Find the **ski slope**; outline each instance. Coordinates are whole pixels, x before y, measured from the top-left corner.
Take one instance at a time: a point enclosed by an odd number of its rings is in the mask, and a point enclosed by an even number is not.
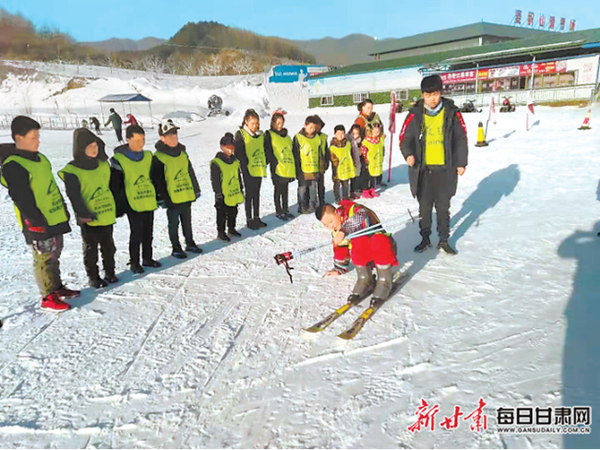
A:
[[[474,148],[478,123],[485,114],[465,115],[470,138],[470,161],[452,203],[453,240],[460,254],[452,258],[433,249],[418,255],[411,250],[419,241],[418,222],[393,229],[401,269],[412,273],[412,278],[373,318],[353,341],[342,342],[334,336],[345,330],[366,306],[353,310],[311,340],[302,331],[342,304],[354,285],[355,272],[336,278],[321,277],[332,265],[332,250],[325,248],[293,261],[294,284],[273,258],[276,253],[304,248],[329,238],[328,231],[309,215],[281,223],[274,215],[272,183],[265,179],[261,195],[261,214],[269,227],[255,232],[246,228],[242,206],[237,220],[243,237],[226,244],[216,240],[215,213],[208,168],[224,132],[237,130],[244,108],[265,105],[262,88],[243,83],[223,86],[234,115],[183,125],[180,135],[195,167],[203,194],[193,207],[193,230],[205,253],[182,261],[170,257],[166,212],[156,211],[153,249],[164,266],[134,277],[127,269],[128,222],[122,217],[115,226],[116,262],[120,284],[98,291],[87,287],[78,228],[66,236],[61,265],[64,283],[84,290],[71,311],[58,315],[40,310],[30,253],[19,230],[6,189],[0,189],[0,315],[5,322],[0,335],[0,447],[104,448],[108,447],[359,448],[542,448],[600,446],[600,430],[592,424],[592,436],[497,433],[496,408],[588,405],[600,415],[600,326],[600,232],[599,135],[592,114],[592,131],[577,131],[585,112],[577,108],[538,108],[534,128],[525,133],[524,107],[513,114],[499,114],[498,125],[490,125],[490,147]],[[377,199],[363,201],[387,221],[419,206],[409,193],[407,169],[394,139],[392,181]],[[299,130],[306,115],[320,113],[328,135],[339,122],[349,127],[356,115],[355,107],[291,111],[285,125],[293,134]],[[48,156],[56,172],[71,159],[72,132],[42,131],[41,151]],[[466,420],[450,432],[438,425],[460,405],[466,416],[483,398],[489,429],[474,433]],[[409,432],[422,399],[440,406],[434,431]],[[185,88],[171,96],[167,86],[155,86],[156,109],[160,114],[179,109]],[[95,83],[105,83],[111,91],[120,80],[103,79],[70,95],[96,98]],[[108,152],[117,144],[114,132],[104,131]],[[148,130],[146,148],[153,149],[157,130]],[[296,214],[296,184],[292,184],[290,201]],[[333,201],[331,178],[327,176],[327,201]],[[389,105],[377,105],[376,110],[387,119]],[[3,142],[10,139],[6,130],[0,130]],[[268,129],[268,119],[261,119],[261,129]]]

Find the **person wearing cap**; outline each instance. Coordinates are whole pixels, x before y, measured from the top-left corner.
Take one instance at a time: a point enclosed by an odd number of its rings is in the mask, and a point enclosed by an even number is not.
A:
[[[156,190],[158,205],[166,208],[167,212],[169,236],[172,247],[172,256],[184,260],[189,252],[198,254],[203,250],[195,244],[193,237],[191,215],[191,205],[202,194],[191,162],[184,146],[178,140],[178,128],[171,120],[158,126],[159,138],[155,145],[156,151],[153,156],[150,175]],[[182,248],[179,238],[179,226],[180,222],[186,244],[185,252]]]
[[[329,166],[330,157],[327,140],[328,140],[328,136],[321,131],[325,125],[324,121],[317,115],[313,115],[317,122],[317,127],[316,132],[320,140],[320,156],[319,169],[320,175],[318,181],[318,196],[320,205],[325,203],[325,174]]]
[[[286,128],[284,128],[285,119],[282,113],[277,112],[273,114],[271,121],[271,129],[265,133],[265,151],[271,170],[272,179],[274,187],[274,199],[276,211],[276,217],[283,221],[287,221],[295,216],[289,212],[289,184],[296,180],[296,166],[293,152],[292,151],[293,143]]]
[[[357,173],[354,161],[352,155],[352,145],[346,138],[345,127],[342,125],[337,125],[334,129],[334,136],[329,147],[332,166],[332,174],[334,194],[335,200],[337,204],[341,203],[342,199],[350,200],[352,198],[350,186],[351,181],[356,177]]]
[[[422,97],[409,112],[402,127],[400,135],[400,149],[409,167],[410,188],[412,194],[419,201],[420,217],[420,233],[423,241],[414,248],[415,252],[423,252],[430,246],[431,222],[432,210],[435,205],[437,216],[437,228],[440,239],[437,248],[451,255],[458,253],[448,242],[450,230],[450,202],[457,189],[458,177],[463,175],[468,162],[468,147],[466,126],[459,110],[452,100],[441,97],[443,85],[440,75],[432,75],[424,78],[421,83]]]
[[[262,182],[262,178],[265,178],[267,173],[266,169],[267,163],[264,147],[264,135],[259,131],[260,123],[258,113],[253,109],[249,109],[245,112],[242,125],[235,135],[235,154],[240,163],[243,177],[246,197],[245,201],[246,219],[248,228],[255,230],[268,226],[267,224],[260,220],[260,191]]]
[[[152,162],[152,152],[143,150],[145,143],[145,131],[138,125],[130,125],[126,130],[126,137],[128,144],[117,147],[114,151],[114,156],[110,159],[111,165],[111,173],[110,188],[113,193],[117,208],[117,216],[127,215],[130,227],[129,253],[130,257],[130,269],[136,274],[144,273],[144,267],[160,268],[162,264],[152,258],[153,252],[152,248],[154,212],[157,208],[156,190],[151,180],[150,173]],[[140,244],[142,248],[142,263],[140,266]]]
[[[238,210],[238,205],[244,202],[244,195],[242,187],[242,180],[240,163],[235,154],[234,136],[230,133],[226,133],[220,140],[220,150],[210,164],[212,188],[215,194],[215,203],[218,239],[229,242],[231,237],[240,237],[241,235],[236,229],[236,221]],[[227,235],[225,232],[226,226],[228,230]]]
[[[123,143],[122,130],[122,119],[118,113],[113,109],[115,108],[110,108],[110,115],[105,125],[106,127],[110,123],[112,123],[117,138],[119,143]]]
[[[320,137],[317,133],[318,120],[313,116],[308,116],[305,120],[304,127],[294,136],[292,149],[296,166],[296,176],[298,180],[298,202],[300,214],[309,214],[314,213],[319,205],[318,190],[318,182],[321,175],[320,173],[321,143]]]
[[[105,287],[110,283],[115,283],[119,281],[115,274],[115,254],[116,250],[113,238],[113,226],[116,221],[116,207],[113,195],[109,188],[110,176],[110,168],[104,142],[89,130],[81,127],[73,132],[73,160],[66,165],[58,174],[65,184],[67,195],[71,202],[80,229],[83,242],[84,264],[90,286],[99,289]],[[98,246],[102,254],[105,277],[100,277],[98,267]]]

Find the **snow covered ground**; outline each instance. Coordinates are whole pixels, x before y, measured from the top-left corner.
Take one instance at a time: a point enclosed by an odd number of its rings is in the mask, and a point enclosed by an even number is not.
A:
[[[452,204],[454,241],[460,254],[452,258],[433,249],[419,256],[411,250],[419,241],[417,222],[394,230],[401,267],[414,275],[407,285],[377,313],[354,340],[343,344],[335,337],[360,314],[353,310],[312,340],[302,331],[343,303],[354,283],[355,273],[332,279],[321,278],[333,261],[329,247],[293,261],[294,285],[272,257],[277,253],[302,248],[328,239],[328,232],[311,216],[302,216],[284,224],[274,217],[273,188],[269,179],[262,186],[261,211],[268,228],[257,232],[246,229],[242,207],[238,221],[243,237],[228,244],[217,242],[209,166],[223,132],[236,130],[245,107],[262,107],[263,88],[242,83],[221,87],[235,114],[184,126],[180,134],[194,164],[204,196],[193,205],[193,231],[205,254],[182,261],[170,258],[166,213],[157,211],[153,246],[164,267],[134,277],[127,269],[128,224],[123,217],[115,227],[119,284],[97,292],[86,287],[78,227],[66,237],[61,266],[66,285],[84,289],[71,311],[60,315],[42,311],[31,270],[31,255],[17,226],[7,190],[0,190],[0,318],[6,318],[0,336],[0,447],[62,447],[66,448],[165,447],[303,448],[308,447],[391,448],[463,447],[512,448],[600,447],[600,428],[592,423],[592,436],[498,433],[496,408],[590,406],[600,415],[600,237],[599,137],[593,114],[591,131],[577,131],[585,112],[576,108],[539,108],[535,118],[540,121],[528,134],[524,130],[524,111],[500,116],[498,125],[490,127],[488,148],[470,148],[470,162]],[[377,199],[365,201],[386,221],[418,206],[408,189],[407,168],[400,156],[394,136],[393,181]],[[56,172],[71,159],[71,131],[43,131],[41,151],[49,157]],[[352,124],[355,108],[291,111],[285,126],[295,134],[308,114],[319,113],[326,123],[325,132],[331,135],[336,123]],[[186,99],[209,91],[147,87],[159,114],[185,109]],[[408,431],[422,399],[439,407],[434,430]],[[483,398],[489,429],[477,434],[464,419]],[[449,431],[439,425],[459,405],[464,414],[457,429]],[[112,91],[120,80],[100,80],[70,95],[94,99],[103,92],[89,93],[95,83],[107,83]],[[477,123],[484,115],[466,115],[471,145],[476,141]],[[104,131],[108,149],[116,145],[115,133]],[[157,130],[147,133],[147,149],[153,149]],[[327,179],[328,201],[333,200],[331,179]],[[0,129],[1,141],[9,141],[9,132]],[[387,118],[387,104],[375,108]],[[295,184],[290,197],[296,213]],[[3,90],[0,99],[13,94]]]

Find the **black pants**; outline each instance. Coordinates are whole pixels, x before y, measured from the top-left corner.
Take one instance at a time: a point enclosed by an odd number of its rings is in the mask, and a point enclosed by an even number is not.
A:
[[[115,130],[116,136],[119,142],[121,142],[123,141],[122,132],[122,128],[116,128]]]
[[[225,205],[215,205],[216,210],[217,214],[217,230],[219,234],[224,234],[226,226],[229,232],[235,230],[236,226],[236,220],[238,212],[237,206],[232,207]]]
[[[144,261],[152,259],[153,222],[154,218],[154,212],[136,212],[132,211],[127,214],[130,226],[130,239],[129,243],[130,263],[133,264],[139,264],[140,258],[140,244],[142,247],[142,257]]]
[[[325,203],[325,178],[324,173],[321,173],[319,178],[318,181],[318,195],[319,203],[320,205]]]
[[[352,193],[362,194],[363,186],[362,179],[359,173],[357,176],[351,179],[351,189]]]
[[[99,270],[97,265],[98,261],[98,246],[102,254],[103,267],[106,276],[115,276],[115,262],[114,257],[116,250],[113,238],[113,225],[103,226],[89,226],[84,223],[81,227],[81,232],[83,243],[83,254],[85,270],[90,280],[95,280],[99,278]]]
[[[245,204],[246,216],[248,220],[259,218],[260,210],[260,193],[262,178],[260,177],[253,177],[248,174],[244,174],[245,196]]]
[[[312,180],[306,180],[302,179],[298,181],[298,195],[299,213],[311,213],[315,211],[319,204],[318,193],[318,179]]]
[[[179,239],[179,235],[178,231],[180,221],[186,244],[186,247],[193,247],[195,244],[193,237],[191,221],[191,203],[187,203],[167,208],[167,212],[169,236],[173,250],[181,251],[182,249]]]
[[[272,176],[274,187],[274,201],[276,210],[276,214],[289,214],[289,183],[290,179],[281,177],[276,174],[272,174]]]
[[[437,230],[441,240],[448,240],[450,229],[450,201],[452,196],[448,191],[447,181],[448,177],[445,169],[440,171],[424,169],[419,178],[419,185],[417,198],[419,202],[420,216],[420,234],[424,237],[428,237],[431,233],[431,219],[433,207],[435,206],[437,215]]]
[[[350,199],[351,194],[350,187],[350,180],[346,180],[342,181],[338,179],[333,179],[334,185],[333,187],[335,200],[339,204],[342,199]]]

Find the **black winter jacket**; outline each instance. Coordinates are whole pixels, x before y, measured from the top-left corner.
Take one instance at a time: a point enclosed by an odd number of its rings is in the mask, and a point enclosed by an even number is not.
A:
[[[443,98],[444,106],[444,128],[445,172],[447,176],[446,189],[452,197],[456,193],[458,178],[456,167],[466,167],[468,163],[468,147],[466,127],[462,115],[452,100]],[[418,197],[419,178],[426,169],[424,162],[424,147],[425,143],[424,128],[424,103],[421,99],[409,112],[404,122],[400,135],[400,149],[405,159],[412,155],[415,159],[415,165],[409,168],[409,172],[411,193],[414,197]]]

